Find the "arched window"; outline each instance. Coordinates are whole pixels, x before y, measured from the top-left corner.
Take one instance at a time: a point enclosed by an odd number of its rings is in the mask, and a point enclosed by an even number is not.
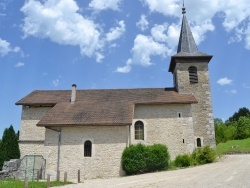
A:
[[[197,138],[197,147],[201,147],[201,139],[199,138]]]
[[[91,141],[87,140],[86,142],[85,140],[84,147],[84,157],[91,157],[92,149],[92,145]]]
[[[198,81],[197,68],[193,66],[192,66],[188,68],[189,74],[189,79],[191,84],[196,83],[198,83]]]
[[[142,121],[137,121],[135,124],[135,139],[138,140],[144,140],[144,125]]]

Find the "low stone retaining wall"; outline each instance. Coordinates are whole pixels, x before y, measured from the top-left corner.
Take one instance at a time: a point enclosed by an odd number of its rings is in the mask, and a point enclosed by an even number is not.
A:
[[[21,163],[21,160],[19,159],[12,159],[9,161],[5,161],[3,167],[1,172],[0,170],[0,180],[6,179],[9,178],[16,178],[18,171],[18,169]]]
[[[225,155],[239,155],[246,154],[250,154],[250,152],[229,152],[227,153],[222,154]]]

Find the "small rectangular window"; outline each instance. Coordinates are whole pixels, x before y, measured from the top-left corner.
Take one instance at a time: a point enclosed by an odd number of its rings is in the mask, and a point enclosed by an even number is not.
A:
[[[182,113],[180,112],[178,112],[177,115],[178,118],[182,118]]]

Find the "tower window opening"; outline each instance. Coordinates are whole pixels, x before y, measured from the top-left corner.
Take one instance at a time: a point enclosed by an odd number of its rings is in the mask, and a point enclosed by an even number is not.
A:
[[[201,139],[199,138],[197,138],[197,147],[201,147]]]
[[[197,68],[193,66],[192,66],[188,68],[189,74],[189,79],[191,84],[198,83],[198,81]]]

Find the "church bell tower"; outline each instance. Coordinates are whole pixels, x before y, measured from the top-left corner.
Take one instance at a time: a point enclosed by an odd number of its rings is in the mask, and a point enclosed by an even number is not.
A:
[[[215,138],[214,125],[212,105],[211,96],[208,65],[213,56],[198,51],[198,50],[185,14],[187,14],[183,3],[182,13],[183,15],[178,47],[177,52],[171,59],[169,70],[173,75],[174,85],[178,93],[187,94],[193,94],[199,103],[195,104],[192,104],[192,110],[194,133],[194,142],[196,147],[209,146],[213,148],[216,148]]]

